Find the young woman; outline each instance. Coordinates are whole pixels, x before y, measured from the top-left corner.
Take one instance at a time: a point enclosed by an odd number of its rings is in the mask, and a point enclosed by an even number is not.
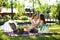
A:
[[[38,27],[39,21],[39,17],[36,13],[33,17],[33,19],[31,19],[31,26],[28,28],[30,28],[30,32],[36,31],[36,29],[34,28]]]
[[[37,14],[36,17],[35,15],[33,19],[31,19],[31,25],[32,27],[36,27],[39,22],[39,16]]]
[[[25,27],[24,25],[24,29],[27,30],[29,31],[27,32],[34,32],[36,27],[37,27],[37,26],[39,22],[39,17],[36,13],[31,20],[30,18],[31,26],[26,25]]]
[[[40,14],[40,20],[39,27],[42,32],[43,25],[44,27],[46,25],[45,18],[43,14]]]

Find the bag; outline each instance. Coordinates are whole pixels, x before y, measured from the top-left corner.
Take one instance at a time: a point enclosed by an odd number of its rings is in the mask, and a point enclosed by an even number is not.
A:
[[[42,26],[42,31],[48,32],[46,31],[48,31],[48,27],[46,26]]]

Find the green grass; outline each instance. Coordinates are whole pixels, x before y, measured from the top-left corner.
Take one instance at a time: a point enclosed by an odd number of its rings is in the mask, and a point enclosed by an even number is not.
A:
[[[29,22],[29,20],[14,20],[15,22],[19,22],[24,23],[25,22]]]
[[[0,40],[60,40],[60,35],[45,35],[41,36],[43,35],[37,36],[27,36],[23,37],[25,36],[21,37],[23,36],[17,37],[11,37],[7,35],[8,34],[3,32],[3,31],[0,31]],[[49,28],[51,32],[60,32],[60,26],[58,25],[52,25],[54,26],[50,26]],[[54,28],[54,29],[53,30],[53,28]]]
[[[60,25],[52,25],[54,26],[50,26],[49,28],[51,32],[56,32],[60,33]]]

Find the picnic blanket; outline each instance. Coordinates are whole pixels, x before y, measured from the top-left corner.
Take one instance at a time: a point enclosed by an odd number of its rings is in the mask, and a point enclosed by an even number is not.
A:
[[[31,36],[36,35],[34,36],[44,35],[48,35],[57,34],[59,33],[53,32],[48,32],[36,33],[29,33],[25,34],[27,33],[19,34],[15,34],[11,32],[6,33],[9,35],[7,36]]]

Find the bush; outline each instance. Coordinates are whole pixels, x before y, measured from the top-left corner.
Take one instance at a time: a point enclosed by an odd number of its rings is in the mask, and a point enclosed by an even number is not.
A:
[[[11,19],[12,18],[8,15],[7,15],[2,18],[6,21],[7,21]]]
[[[21,20],[28,20],[28,17],[26,16],[21,16],[21,18],[20,16]]]
[[[0,22],[5,22],[5,20],[4,19],[0,19]]]

